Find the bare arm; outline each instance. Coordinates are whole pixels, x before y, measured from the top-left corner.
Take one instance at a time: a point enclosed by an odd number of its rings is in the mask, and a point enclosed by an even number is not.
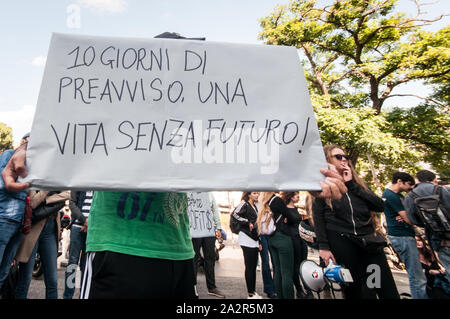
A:
[[[17,183],[18,176],[23,178],[27,176],[26,161],[26,143],[17,149],[2,172],[2,176],[5,184],[6,189],[17,192],[22,191],[31,186],[29,183]]]

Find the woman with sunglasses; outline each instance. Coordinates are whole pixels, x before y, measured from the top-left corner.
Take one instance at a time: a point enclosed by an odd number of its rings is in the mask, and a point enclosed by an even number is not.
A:
[[[382,212],[384,208],[384,201],[372,192],[357,174],[354,169],[349,157],[342,148],[336,145],[324,146],[325,157],[328,163],[335,167],[338,172],[343,178],[348,191],[340,200],[334,200],[315,198],[313,205],[313,211],[315,227],[319,248],[320,256],[328,266],[330,260],[349,269],[354,282],[344,287],[344,295],[346,299],[373,298],[396,299],[400,297],[383,250],[383,241],[377,241],[383,236],[375,236],[378,229],[376,212]]]

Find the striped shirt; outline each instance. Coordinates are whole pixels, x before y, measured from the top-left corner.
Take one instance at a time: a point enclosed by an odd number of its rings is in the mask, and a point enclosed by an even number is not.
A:
[[[89,214],[91,207],[93,196],[94,191],[86,191],[86,193],[84,201],[80,210],[84,217],[87,218],[89,217]],[[81,227],[82,226],[81,222],[77,219],[74,225],[77,226]]]

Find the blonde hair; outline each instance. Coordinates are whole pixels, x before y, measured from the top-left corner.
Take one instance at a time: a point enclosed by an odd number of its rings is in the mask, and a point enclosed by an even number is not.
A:
[[[314,219],[313,215],[312,204],[314,200],[314,198],[309,192],[306,194],[305,203],[305,208],[310,225],[314,227]]]
[[[362,187],[364,191],[369,191],[369,189],[362,179],[357,173],[351,161],[352,160],[348,160],[348,164],[351,171],[353,180],[360,186]],[[332,151],[337,148],[345,152],[345,150],[338,145],[332,144],[330,145],[326,145],[324,148],[323,147],[327,163],[331,163]],[[370,211],[371,216],[370,220],[374,228],[375,232],[382,233],[382,228],[381,223],[376,212]],[[331,200],[327,199],[326,201],[332,210]]]
[[[271,216],[271,218],[267,218],[267,216],[271,211],[269,205],[268,207],[268,203],[270,199],[274,194],[275,196],[275,192],[261,192],[260,194],[259,201],[260,203],[258,215],[256,223],[257,225],[258,235],[260,235],[262,227],[261,226],[264,219],[267,227],[270,222],[270,221],[273,216]]]

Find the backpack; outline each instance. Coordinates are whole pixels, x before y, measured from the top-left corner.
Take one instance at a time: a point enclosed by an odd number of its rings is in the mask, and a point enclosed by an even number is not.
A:
[[[229,225],[232,232],[232,233],[237,234],[239,233],[240,229],[240,224],[238,220],[234,217],[234,213],[238,206],[237,206],[230,215],[230,220]]]
[[[434,190],[432,195],[422,196],[417,195],[414,191],[410,192],[417,210],[417,214],[422,222],[431,232],[440,237],[450,240],[450,215],[449,208],[445,207],[441,200],[442,187],[436,186]]]
[[[270,210],[263,218],[261,222],[261,234],[264,235],[271,235],[275,232],[277,228],[276,226],[280,219],[281,219],[282,215],[280,214],[276,221],[274,221],[273,214]],[[271,206],[270,205],[275,197],[272,197],[272,198],[267,205]],[[269,224],[267,224],[267,219],[270,218]]]
[[[274,213],[270,212],[269,213],[265,215],[261,222],[261,234],[264,235],[272,235],[276,230],[276,225],[282,216],[280,213],[280,215],[276,221],[274,222],[273,214]],[[270,220],[268,224],[267,223],[267,218],[270,218]]]

